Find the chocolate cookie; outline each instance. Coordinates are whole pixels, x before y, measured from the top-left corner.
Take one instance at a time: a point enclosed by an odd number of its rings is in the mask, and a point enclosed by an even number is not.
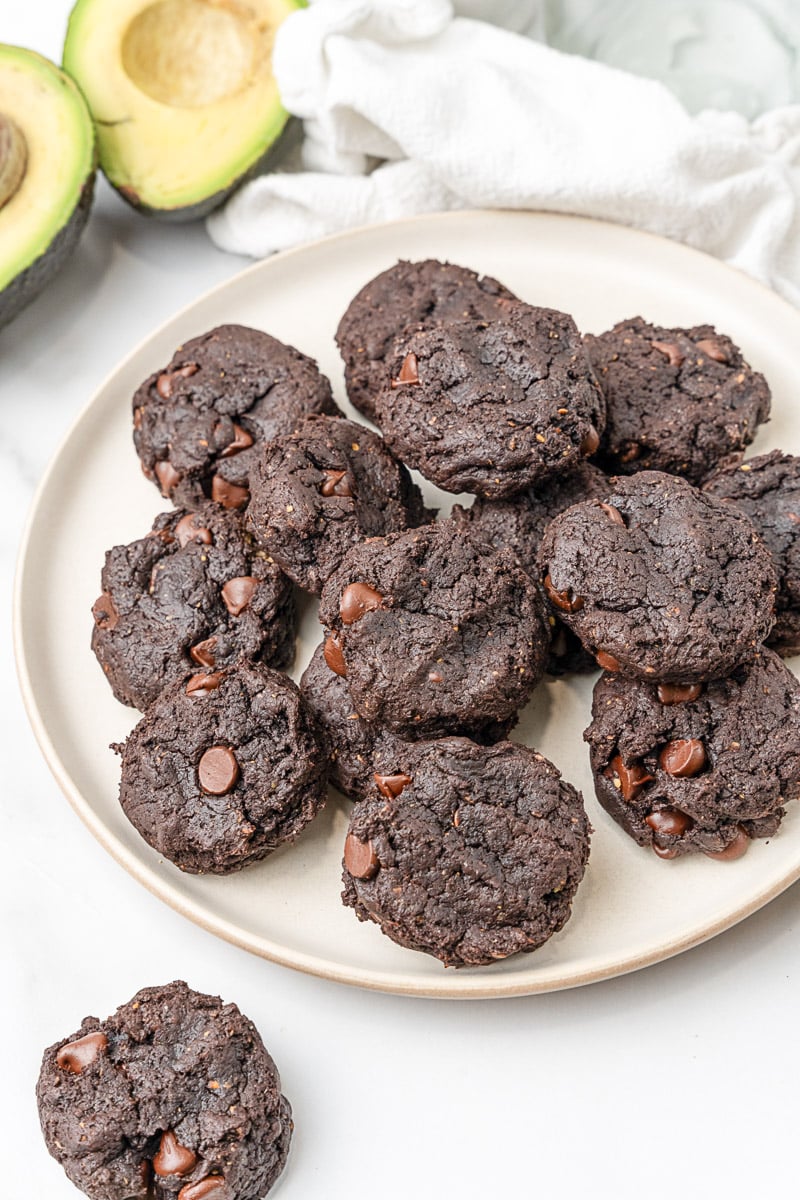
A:
[[[731,501],[748,516],[772,555],[778,579],[778,589],[776,597],[776,623],[766,642],[784,657],[800,653],[800,458],[775,450],[769,453],[726,468],[713,475],[704,486],[704,492],[723,500]]]
[[[743,449],[753,440],[758,425],[770,416],[770,390],[763,376],[749,367],[736,344],[707,324],[686,329],[652,326],[639,317],[621,322],[599,337],[585,336],[585,344],[607,402],[607,421],[601,447],[601,461],[609,471],[627,473],[643,470],[659,470],[684,475],[697,484],[727,456]]]
[[[605,668],[625,675],[666,682],[700,682],[729,674],[737,664],[752,658],[772,627],[776,584],[771,556],[746,516],[731,505],[700,492],[684,479],[657,472],[643,472],[633,477],[615,479],[606,502],[586,501],[567,509],[550,524],[541,543],[540,558],[545,589],[553,608]]]
[[[293,428],[299,419],[311,413],[338,414],[328,379],[321,375],[314,360],[263,332],[239,325],[222,325],[178,347],[169,364],[146,379],[133,396],[134,441],[144,472],[176,506],[195,509],[209,498],[229,508],[243,508],[249,497],[249,472],[261,444]]]
[[[315,719],[318,734],[325,750],[329,782],[352,800],[359,800],[373,786],[377,747],[392,747],[399,739],[382,726],[364,719],[354,710],[346,678],[338,673],[344,665],[331,639],[317,648],[300,681],[301,695]],[[450,732],[471,736],[477,742],[488,745],[507,737],[515,722],[515,717],[501,723],[481,724],[477,729],[457,728]]]
[[[800,683],[774,652],[764,649],[726,678],[701,685],[652,684],[604,673],[594,689],[593,720],[583,737],[589,743],[597,797],[608,812],[639,845],[651,847],[663,859],[698,851],[727,860],[743,855],[751,838],[772,836],[779,826],[786,803],[800,796]]]
[[[108,551],[101,577],[102,594],[93,606],[94,626],[91,645],[119,701],[143,710],[168,686],[202,667],[220,668],[245,657],[275,667],[289,666],[294,655],[296,611],[290,582],[264,552],[256,547],[239,514],[208,502],[195,513],[178,512],[159,515],[147,537]]]
[[[413,527],[432,519],[433,513],[425,509],[421,494],[405,467],[394,458],[379,435],[358,424],[345,419],[317,416],[303,420],[292,434],[285,435],[264,446],[251,476],[251,499],[247,514],[248,524],[258,541],[296,584],[316,594],[350,547],[367,538]]]
[[[87,1016],[78,1031],[45,1050],[37,1087],[40,1120],[47,1148],[74,1184],[93,1200],[253,1200],[264,1196],[280,1174],[286,1161],[293,1129],[290,1104],[282,1094],[279,1074],[255,1027],[234,1004],[223,1004],[219,997],[197,993],[180,980],[163,986],[143,989],[105,1021]]]
[[[227,874],[268,855],[280,845],[294,840],[321,808],[325,799],[324,761],[312,720],[294,682],[277,672],[255,664],[242,663],[235,667],[192,676],[188,681],[168,689],[156,700],[120,749],[122,756],[120,803],[130,821],[153,848],[186,872]]]
[[[387,356],[391,355],[394,338],[407,327],[418,325],[425,327],[467,318],[480,320],[491,319],[500,311],[499,301],[516,299],[512,293],[496,280],[455,265],[433,260],[411,263],[402,260],[372,280],[354,297],[340,321],[336,334],[336,341],[345,363],[345,379],[349,398],[353,405],[371,419],[376,420],[375,397],[387,379]]]
[[[449,520],[366,542],[351,549],[323,588],[319,618],[333,633],[330,642],[344,671],[355,710],[366,719],[381,722],[398,734],[415,729],[419,734],[505,720],[517,713],[542,675],[549,639],[546,612],[537,588],[508,551],[496,552],[466,536]]]
[[[400,458],[446,491],[475,493],[493,499],[506,497],[568,471],[596,449],[604,421],[604,403],[574,322],[567,314],[506,300],[504,312],[490,321],[472,318],[403,334],[396,340],[390,362],[390,377],[376,397],[377,418],[387,443]]]
[[[373,794],[354,807],[344,850],[344,903],[354,908],[360,920],[372,920],[397,944],[432,954],[450,966],[477,966],[536,949],[565,924],[587,861],[590,831],[580,795],[543,756],[528,748],[505,741],[487,749],[465,739],[448,737],[434,742],[400,743],[390,752],[379,754]]]

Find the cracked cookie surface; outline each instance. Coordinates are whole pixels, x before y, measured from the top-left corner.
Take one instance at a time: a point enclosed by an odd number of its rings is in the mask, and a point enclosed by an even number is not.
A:
[[[125,814],[148,843],[182,870],[193,873],[227,874],[264,857],[279,846],[294,840],[319,811],[325,800],[324,762],[314,724],[296,685],[280,673],[254,664],[242,663],[222,671],[202,672],[161,694],[123,744],[120,801]]]
[[[281,1092],[280,1076],[255,1027],[234,1004],[223,1004],[220,998],[195,992],[180,980],[163,986],[144,988],[106,1020],[87,1017],[77,1032],[45,1050],[37,1087],[40,1119],[47,1147],[74,1184],[93,1200],[254,1200],[265,1195],[284,1168],[292,1133],[291,1107]]]
[[[449,737],[434,742],[404,743],[378,751],[376,763],[380,781],[373,784],[372,793],[353,808],[344,854],[344,903],[354,908],[360,920],[372,920],[396,943],[434,955],[449,966],[477,966],[536,949],[565,924],[588,857],[590,832],[581,797],[548,760],[529,748],[507,742],[484,748],[466,739]]]

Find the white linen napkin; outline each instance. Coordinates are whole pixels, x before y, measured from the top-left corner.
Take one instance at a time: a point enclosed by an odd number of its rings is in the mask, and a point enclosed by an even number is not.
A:
[[[306,240],[357,225],[436,210],[472,207],[540,209],[599,217],[666,235],[726,259],[800,304],[800,104],[775,109],[751,122],[733,112],[706,111],[693,117],[662,84],[559,51],[521,34],[537,34],[537,4],[495,1],[492,19],[511,22],[522,33],[456,14],[451,0],[323,0],[285,20],[275,41],[274,69],[286,108],[306,121],[301,170],[263,176],[244,186],[207,224],[212,238],[222,249],[260,257]],[[486,0],[460,0],[470,13],[485,13]]]

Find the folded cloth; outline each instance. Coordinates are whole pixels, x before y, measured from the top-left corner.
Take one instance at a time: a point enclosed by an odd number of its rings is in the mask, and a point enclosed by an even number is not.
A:
[[[324,0],[289,17],[278,32],[274,53],[274,69],[286,108],[305,120],[304,170],[263,176],[244,186],[207,224],[213,240],[225,250],[258,256],[355,225],[436,210],[481,207],[549,210],[598,217],[666,235],[726,259],[800,304],[800,104],[776,109],[751,122],[736,113],[708,111],[692,116],[662,84],[561,52],[508,29],[455,14],[451,0]]]

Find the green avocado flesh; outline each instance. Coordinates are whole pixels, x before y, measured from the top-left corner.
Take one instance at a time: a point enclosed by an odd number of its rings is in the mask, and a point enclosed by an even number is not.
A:
[[[0,327],[6,324],[45,287],[73,251],[89,214],[95,173],[95,141],[91,117],[77,86],[53,64],[33,51],[0,44]]]
[[[303,5],[303,0],[78,0],[71,13],[64,50],[63,68],[77,81],[91,109],[97,131],[100,165],[112,185],[134,206],[152,215],[191,220],[215,208],[236,186],[259,169],[288,121],[271,69],[274,33],[287,15]]]

